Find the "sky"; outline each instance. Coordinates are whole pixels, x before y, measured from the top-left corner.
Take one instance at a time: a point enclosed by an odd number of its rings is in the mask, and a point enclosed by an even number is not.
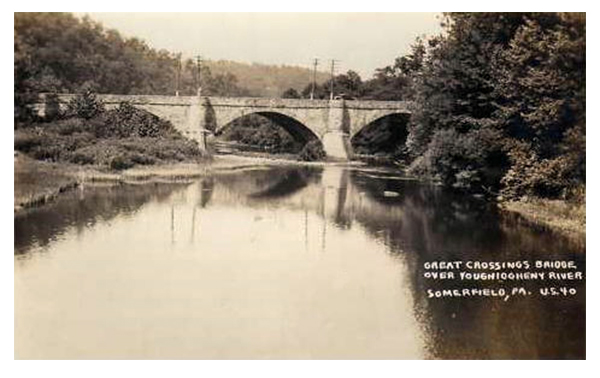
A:
[[[87,13],[92,19],[100,22],[107,28],[116,29],[124,36],[141,38],[152,47],[182,53],[185,58],[200,55],[209,60],[230,60],[249,63],[257,63],[311,67],[314,58],[319,58],[318,70],[329,72],[332,59],[336,59],[336,74],[355,69],[365,80],[371,77],[375,69],[393,64],[395,58],[408,52],[416,37],[437,34],[441,31],[438,14],[434,13]]]

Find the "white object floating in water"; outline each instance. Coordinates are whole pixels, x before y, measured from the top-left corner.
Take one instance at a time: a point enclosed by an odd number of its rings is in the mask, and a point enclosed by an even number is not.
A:
[[[386,197],[395,197],[399,196],[399,193],[392,191],[385,191],[383,193],[385,198]]]

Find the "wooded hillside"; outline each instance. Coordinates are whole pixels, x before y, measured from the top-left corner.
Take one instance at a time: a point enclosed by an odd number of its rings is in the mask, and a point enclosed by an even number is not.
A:
[[[237,79],[240,86],[246,88],[250,93],[260,97],[280,97],[285,90],[289,88],[293,88],[299,91],[303,89],[307,82],[312,82],[313,73],[310,69],[301,67],[282,65],[269,65],[257,63],[250,64],[224,60],[212,61],[208,60],[206,64],[213,73],[218,74],[233,74]],[[324,82],[330,78],[327,73],[317,71],[317,83]]]
[[[138,38],[124,38],[118,31],[106,29],[99,23],[87,17],[80,19],[69,13],[14,13],[14,47],[15,93],[21,95],[37,92],[79,92],[84,88],[100,93],[129,94],[174,94],[177,89],[182,94],[195,94],[197,86],[201,85],[204,93],[211,95],[234,96],[279,96],[289,87],[300,89],[312,79],[312,70],[301,67],[238,63],[229,61],[205,61],[199,73],[197,63],[191,59],[183,59],[178,53],[150,48],[147,43]],[[326,80],[327,74],[319,72],[317,76],[318,81]]]

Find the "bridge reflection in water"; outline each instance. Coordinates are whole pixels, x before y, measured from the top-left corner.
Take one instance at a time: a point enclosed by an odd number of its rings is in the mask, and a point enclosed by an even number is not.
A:
[[[428,299],[425,290],[433,284],[422,279],[423,262],[435,260],[494,260],[571,259],[585,271],[584,248],[546,231],[529,229],[516,219],[501,216],[487,203],[424,185],[384,171],[350,169],[339,166],[318,167],[256,167],[200,179],[190,184],[88,189],[15,219],[15,351],[17,358],[338,358],[582,358],[585,353],[585,283],[576,283],[579,293],[575,298],[550,300],[535,297],[516,299],[508,303],[491,299]]]

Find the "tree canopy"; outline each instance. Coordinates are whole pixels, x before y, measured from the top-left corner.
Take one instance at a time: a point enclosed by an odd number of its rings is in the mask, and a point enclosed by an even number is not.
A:
[[[411,168],[413,172],[435,178],[450,186],[477,191],[483,188],[502,191],[507,196],[535,195],[552,197],[568,195],[570,189],[585,183],[585,14],[533,13],[451,13],[444,17],[445,34],[432,39],[422,67],[415,71],[414,97],[416,106],[411,122],[407,146],[414,160]]]

